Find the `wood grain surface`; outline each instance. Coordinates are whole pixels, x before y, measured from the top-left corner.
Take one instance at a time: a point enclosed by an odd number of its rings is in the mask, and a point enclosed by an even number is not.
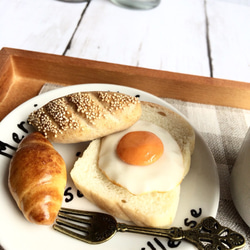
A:
[[[147,11],[132,10],[119,7],[113,4],[108,0],[93,0],[83,3],[72,3],[53,0],[17,0],[13,1],[0,0],[0,9],[4,10],[0,16],[0,48],[8,47],[80,58],[113,63],[195,75],[240,81],[250,82],[250,0],[162,0],[157,8]]]
[[[63,86],[76,84],[93,83],[108,83],[128,86],[148,92],[160,97],[165,97],[200,103],[219,105],[241,108],[250,109],[250,85],[244,82],[240,82],[197,76],[143,68],[95,61],[63,56],[5,48],[0,51],[0,74],[1,78],[0,83],[0,120],[17,106],[34,96],[36,96],[44,83],[49,82],[59,84]]]

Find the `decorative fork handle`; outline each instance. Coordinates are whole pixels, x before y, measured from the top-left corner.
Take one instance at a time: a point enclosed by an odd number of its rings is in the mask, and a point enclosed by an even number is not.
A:
[[[221,250],[236,249],[242,248],[245,244],[245,240],[242,235],[226,227],[221,226],[213,217],[207,217],[198,224],[193,228],[187,230],[183,230],[182,228],[173,227],[168,229],[159,229],[144,227],[133,226],[121,223],[118,223],[117,231],[124,232],[131,232],[145,234],[154,236],[158,236],[170,238],[173,240],[181,240],[183,239],[193,244],[200,250],[204,250],[221,249]]]

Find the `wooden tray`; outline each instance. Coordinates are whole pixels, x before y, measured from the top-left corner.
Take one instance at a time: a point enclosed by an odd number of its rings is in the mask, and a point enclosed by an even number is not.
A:
[[[250,84],[248,83],[224,80],[169,72],[114,64],[74,58],[7,48],[3,48],[0,52],[0,121],[11,111],[19,105],[32,97],[36,96],[44,83],[48,82],[55,83],[66,86],[70,85],[86,83],[109,83],[133,87],[153,94],[160,97],[165,97],[206,104],[221,105],[246,109],[250,109]]]

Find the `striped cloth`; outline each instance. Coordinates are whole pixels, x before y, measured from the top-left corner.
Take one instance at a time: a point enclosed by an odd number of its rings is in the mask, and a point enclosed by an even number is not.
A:
[[[230,192],[230,175],[234,164],[243,141],[250,125],[250,111],[240,109],[218,106],[208,105],[186,102],[166,98],[162,98],[186,116],[192,124],[200,133],[210,149],[213,155],[217,165],[220,182],[220,202],[216,219],[224,226],[226,226],[242,234],[246,240],[246,245],[243,249],[245,250],[250,249],[250,229],[241,218],[234,206]]]

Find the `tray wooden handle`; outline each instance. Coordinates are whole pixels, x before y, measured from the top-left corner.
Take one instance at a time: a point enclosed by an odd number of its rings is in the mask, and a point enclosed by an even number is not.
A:
[[[28,51],[9,48],[3,48],[0,52],[0,120],[12,110],[19,105],[32,97],[37,95],[43,84],[47,82],[56,83],[62,85],[70,85],[88,83],[108,83],[128,86],[149,92],[159,97],[165,97],[198,103],[227,106],[246,109],[250,109],[250,84],[245,82],[241,82],[197,76],[143,68],[115,64],[62,56]]]

